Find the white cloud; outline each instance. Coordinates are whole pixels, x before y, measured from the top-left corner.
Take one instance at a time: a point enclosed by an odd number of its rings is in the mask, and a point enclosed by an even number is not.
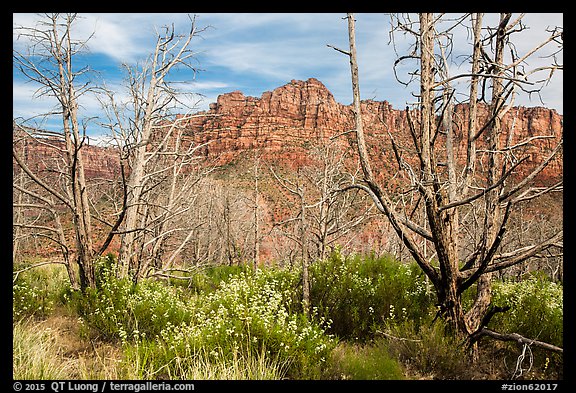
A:
[[[141,13],[89,13],[85,14],[79,14],[73,26],[73,31],[75,39],[84,40],[89,38],[88,47],[92,54],[103,54],[118,62],[132,63],[147,56],[153,48],[156,42],[156,32],[161,30],[163,26],[174,24],[177,31],[189,29],[189,21],[186,14],[155,13],[151,14]],[[34,14],[13,14],[14,26],[35,26],[43,16]]]
[[[263,29],[268,31],[268,36],[277,32],[284,34],[289,31],[293,36],[307,32],[317,32],[321,31],[325,32],[339,28],[333,22],[346,14],[314,13],[210,13],[208,14],[199,14],[198,21],[205,26],[212,26],[206,31],[206,36],[213,37],[248,34]]]
[[[197,81],[193,81],[195,82],[192,82],[192,87],[196,89],[205,90],[220,89],[227,88],[230,86],[228,83],[216,81],[205,81],[201,82]]]
[[[51,112],[57,103],[55,99],[48,96],[42,96],[38,97],[36,92],[39,86],[29,83],[25,83],[21,81],[15,80],[13,82],[13,117],[29,118]]]
[[[84,29],[89,29],[94,31],[94,35],[89,42],[90,53],[103,54],[121,63],[133,63],[141,56],[145,53],[146,46],[133,29],[133,24],[127,21],[121,24],[117,17],[115,18],[99,15],[88,15],[86,22],[83,26]]]

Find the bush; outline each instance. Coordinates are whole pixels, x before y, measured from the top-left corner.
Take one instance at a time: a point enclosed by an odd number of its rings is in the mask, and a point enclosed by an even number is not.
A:
[[[332,339],[324,334],[324,323],[322,318],[309,319],[301,314],[292,311],[298,307],[294,287],[298,285],[299,275],[294,272],[278,270],[259,270],[255,273],[244,271],[237,274],[230,273],[215,291],[194,295],[180,287],[165,286],[160,282],[145,280],[135,286],[130,280],[117,280],[104,263],[97,290],[88,290],[76,300],[80,313],[89,326],[97,330],[104,337],[121,340],[131,359],[139,365],[136,375],[150,377],[159,373],[165,373],[173,378],[185,378],[199,362],[211,361],[215,364],[233,364],[241,359],[252,366],[268,364],[294,378],[308,378],[319,374],[334,344]]]
[[[14,321],[33,316],[37,318],[43,318],[50,314],[53,310],[55,305],[59,303],[62,293],[69,288],[68,276],[64,266],[58,265],[44,265],[21,273],[13,284],[13,317]]]
[[[493,288],[493,304],[500,306],[510,306],[509,310],[505,312],[496,314],[492,319],[489,327],[501,333],[517,333],[529,339],[534,339],[563,347],[563,288],[561,284],[550,281],[546,276],[536,273],[519,282],[509,281],[495,281]],[[538,379],[546,378],[551,379],[562,379],[563,359],[562,355],[541,350],[531,350],[525,363],[530,362],[532,371],[523,377]],[[500,343],[500,348],[504,346],[508,364],[515,364],[523,350],[514,343]],[[514,370],[509,370],[511,375]]]
[[[107,339],[119,339],[125,343],[130,340],[145,337],[156,337],[169,324],[179,324],[190,321],[194,311],[193,303],[184,298],[185,291],[181,288],[168,286],[156,281],[146,280],[136,285],[130,279],[117,279],[113,273],[107,257],[97,262],[97,289],[88,288],[84,294],[75,293],[74,303],[77,308],[79,314],[88,325],[97,330],[100,335]]]
[[[403,264],[388,256],[378,258],[372,255],[363,257],[357,256],[344,257],[337,248],[327,260],[314,263],[311,267],[311,304],[316,307],[324,318],[332,321],[330,332],[342,339],[354,339],[365,341],[373,338],[375,326],[400,322],[408,319],[418,321],[429,314],[433,307],[435,296],[429,289],[421,269],[415,263]]]
[[[496,314],[491,323],[495,330],[505,333],[514,332],[529,338],[535,339],[559,346],[563,346],[563,285],[550,281],[546,276],[532,275],[527,279],[519,282],[507,281],[494,281],[493,304],[500,306],[510,306],[510,311]]]
[[[451,335],[443,321],[439,319],[432,324],[430,318],[417,326],[413,321],[407,320],[389,327],[386,332],[391,336],[379,338],[381,344],[386,346],[405,366],[409,370],[417,374],[417,378],[452,379],[470,379],[474,370],[470,369],[466,352],[466,348],[459,339]]]
[[[322,323],[314,323],[301,314],[289,312],[292,303],[293,287],[298,275],[289,273],[259,270],[255,273],[243,273],[221,284],[218,290],[203,297],[195,312],[194,321],[188,324],[170,325],[163,330],[159,339],[163,347],[171,349],[164,354],[164,363],[172,358],[187,358],[192,360],[200,349],[204,350],[216,360],[224,355],[231,362],[235,353],[248,353],[252,356],[262,353],[287,367],[287,374],[293,378],[309,378],[319,375],[329,353],[333,347],[333,340],[324,334]]]
[[[188,277],[184,279],[172,278],[169,279],[170,284],[183,287],[188,291],[195,294],[204,294],[208,292],[214,292],[219,287],[221,282],[229,280],[230,278],[238,275],[243,272],[248,272],[252,270],[252,266],[242,265],[235,265],[231,266],[225,265],[219,266],[210,266],[196,271]]]
[[[341,342],[332,353],[331,366],[325,375],[330,379],[361,380],[401,380],[405,378],[401,367],[397,360],[391,357],[387,347],[380,342],[373,343],[372,345],[360,345]]]

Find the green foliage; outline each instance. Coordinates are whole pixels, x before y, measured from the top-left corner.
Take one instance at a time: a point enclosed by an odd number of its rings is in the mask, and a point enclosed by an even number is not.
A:
[[[190,320],[193,313],[192,303],[187,301],[183,295],[185,291],[179,287],[166,286],[157,281],[147,280],[137,285],[128,279],[116,279],[110,257],[104,257],[96,263],[97,279],[97,289],[88,288],[84,294],[74,292],[71,299],[79,314],[89,326],[93,328],[103,337],[109,339],[119,339],[123,342],[136,338],[157,336],[168,323],[178,324]]]
[[[97,288],[82,292],[70,291],[65,268],[51,265],[22,272],[13,286],[13,311],[16,333],[14,366],[24,378],[65,378],[55,363],[43,363],[55,349],[46,335],[33,337],[30,328],[22,329],[25,315],[40,318],[48,316],[62,300],[81,316],[81,331],[95,332],[99,337],[121,344],[124,359],[114,375],[129,379],[169,378],[174,379],[279,379],[283,378],[376,379],[402,379],[404,374],[445,379],[476,377],[466,361],[465,346],[446,333],[444,323],[438,319],[433,324],[435,296],[417,264],[402,264],[389,257],[361,256],[343,256],[338,249],[326,260],[314,262],[310,268],[311,290],[311,316],[302,314],[301,269],[261,269],[254,272],[250,266],[221,266],[197,271],[190,280],[164,281],[144,280],[136,285],[128,279],[118,280],[114,274],[115,258],[110,254],[96,263]],[[563,321],[562,286],[536,274],[520,282],[493,280],[493,304],[512,307],[508,312],[495,314],[489,327],[504,333],[516,332],[525,336],[562,346]],[[534,354],[534,375],[553,376],[562,368],[562,357]],[[512,365],[518,356],[515,344],[492,344],[483,346],[489,356],[505,356]],[[36,368],[31,374],[25,374],[24,367]],[[338,346],[332,334],[341,340]]]
[[[331,366],[324,375],[329,379],[362,380],[400,380],[405,379],[403,371],[398,361],[391,356],[387,347],[381,342],[373,343],[370,345],[361,345],[342,342],[338,346],[333,352],[331,360]]]
[[[529,338],[535,339],[559,346],[563,345],[563,285],[550,281],[546,276],[532,275],[520,282],[508,281],[495,281],[493,287],[493,304],[500,306],[510,306],[510,311],[496,314],[491,321],[491,327],[504,333],[514,332]]]
[[[35,315],[40,317],[48,314],[52,309],[52,304],[49,298],[45,296],[46,292],[38,288],[33,286],[28,282],[19,278],[16,283],[13,284],[13,316],[14,320],[22,319],[23,317]]]
[[[517,333],[525,337],[543,341],[563,348],[563,288],[561,284],[550,281],[544,274],[533,274],[518,282],[510,281],[495,281],[493,287],[493,304],[500,306],[511,306],[508,311],[496,314],[492,319],[489,327],[502,333]],[[558,354],[554,354],[544,351],[533,350],[530,354],[530,360],[533,364],[532,374],[534,378],[561,378],[563,365],[563,357]],[[515,343],[506,343],[507,353],[510,363],[515,364],[521,351]],[[543,374],[537,377],[539,373]]]
[[[97,290],[87,290],[85,294],[76,300],[80,314],[89,325],[103,336],[112,339],[119,339],[141,366],[139,374],[149,376],[161,370],[176,378],[184,378],[201,356],[207,356],[215,362],[233,362],[240,357],[251,362],[256,358],[265,363],[272,362],[293,377],[309,377],[318,374],[334,344],[331,338],[325,335],[321,318],[316,323],[300,314],[292,312],[294,305],[294,288],[298,279],[297,274],[279,270],[259,270],[255,273],[242,271],[238,274],[228,274],[215,291],[194,295],[180,287],[167,286],[155,281],[146,280],[134,285],[131,281],[116,279],[105,263],[99,266],[100,278]]]
[[[416,264],[402,264],[390,257],[361,256],[344,257],[337,248],[327,260],[314,263],[310,268],[311,282],[311,302],[325,319],[332,321],[330,332],[335,334],[342,339],[356,339],[364,341],[373,337],[374,327],[383,323],[390,324],[409,319],[417,321],[429,314],[433,307],[435,296],[429,289],[422,272]]]
[[[287,373],[294,378],[306,378],[319,374],[320,369],[333,345],[332,339],[325,335],[321,324],[316,324],[299,314],[289,312],[294,282],[297,277],[293,274],[278,274],[272,270],[268,271],[258,270],[255,274],[244,272],[222,283],[218,290],[202,297],[191,323],[177,325],[169,324],[161,333],[159,339],[163,347],[169,349],[164,355],[166,360],[173,358],[193,358],[201,347],[216,360],[223,356],[232,362],[233,354],[249,351],[252,356],[262,352],[283,364],[288,364]]]
[[[232,277],[238,275],[242,272],[248,272],[252,270],[252,266],[244,265],[235,265],[231,266],[223,265],[221,266],[210,266],[196,272],[186,280],[171,279],[171,284],[179,284],[196,294],[200,294],[209,292],[213,292],[220,286],[221,282],[226,281]]]
[[[13,284],[13,319],[16,320],[31,316],[42,318],[50,314],[54,308],[60,301],[61,294],[69,288],[67,274],[64,266],[58,265],[45,265],[28,270],[19,274],[16,281]]]
[[[431,376],[438,379],[466,379],[472,377],[467,359],[466,348],[459,339],[449,334],[445,324],[439,319],[432,324],[430,318],[420,324],[415,324],[412,320],[407,320],[387,328],[386,332],[389,336],[382,338],[393,355],[404,363],[408,369],[415,370],[424,377]]]

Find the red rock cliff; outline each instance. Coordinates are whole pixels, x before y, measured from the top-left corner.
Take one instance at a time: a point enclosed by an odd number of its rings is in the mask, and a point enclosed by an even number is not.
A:
[[[264,92],[260,98],[246,96],[238,91],[220,95],[216,103],[210,104],[210,109],[189,120],[186,125],[188,134],[195,143],[208,143],[203,149],[203,154],[217,159],[220,164],[228,163],[243,153],[258,148],[271,159],[281,160],[286,164],[297,165],[306,161],[306,149],[313,144],[353,129],[352,107],[338,103],[328,89],[317,79],[311,78],[306,81],[294,80],[270,92]],[[381,165],[374,165],[389,172],[397,168],[390,144],[390,134],[398,144],[406,148],[404,157],[408,161],[415,159],[408,154],[413,143],[408,128],[406,111],[393,109],[389,102],[368,100],[361,103],[367,140],[372,155]],[[537,140],[525,148],[530,160],[523,165],[525,172],[536,165],[557,143],[563,132],[562,117],[554,110],[538,107],[532,108],[514,107],[503,118],[504,132],[500,141],[504,144],[509,137],[512,146],[536,135],[546,135],[551,137]],[[112,177],[118,174],[118,159],[115,151],[94,146],[88,146],[84,149],[86,175],[93,177]],[[467,105],[459,105],[455,107],[454,119],[457,157],[461,163],[465,160],[468,110]],[[29,145],[28,159],[40,165],[48,159],[55,160],[55,151],[39,144]],[[560,154],[539,177],[540,181],[553,181],[562,176],[562,157]],[[337,138],[338,142],[352,147],[354,143],[353,133]],[[487,107],[481,107],[479,117],[485,121],[489,116]],[[441,134],[436,145],[440,150],[444,146]]]
[[[211,142],[204,148],[204,154],[219,158],[220,163],[226,163],[245,151],[257,148],[271,156],[291,164],[304,160],[304,149],[311,144],[343,133],[353,128],[353,119],[351,107],[338,103],[324,85],[316,79],[311,78],[306,81],[295,80],[270,92],[264,92],[260,98],[246,96],[237,91],[219,96],[217,100],[204,115],[193,119],[188,124],[189,134],[196,143]],[[502,144],[515,145],[537,135],[544,135],[550,138],[536,140],[525,148],[530,158],[524,168],[525,172],[536,165],[558,142],[562,135],[562,117],[554,110],[538,107],[532,108],[516,107],[509,110],[503,120]],[[409,132],[406,111],[393,109],[389,102],[368,100],[361,103],[366,134],[374,159],[393,161],[389,132],[398,144],[407,148],[412,147],[412,140]],[[468,109],[468,105],[456,105],[454,117],[457,157],[461,162],[465,161]],[[562,175],[562,155],[553,161],[539,178],[544,179],[556,179]],[[479,115],[483,122],[489,118],[488,107],[482,106]],[[351,143],[353,138],[339,138],[341,143]],[[440,134],[438,146],[442,148],[442,136]],[[482,147],[482,139],[477,143]]]

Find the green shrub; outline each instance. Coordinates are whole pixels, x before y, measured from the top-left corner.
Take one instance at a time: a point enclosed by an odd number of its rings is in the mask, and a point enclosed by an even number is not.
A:
[[[325,374],[329,379],[372,380],[400,380],[404,379],[402,368],[396,359],[391,356],[387,347],[379,341],[370,345],[349,344],[351,343],[341,342],[333,351],[330,363],[330,367]]]
[[[28,282],[19,278],[16,283],[13,284],[13,316],[14,320],[18,320],[28,316],[34,316],[44,317],[52,308],[52,304],[46,293],[40,289],[33,286]]]
[[[39,318],[44,318],[52,312],[56,304],[60,303],[60,298],[63,292],[69,288],[68,276],[65,267],[61,265],[44,265],[23,272],[18,275],[17,279],[13,284],[13,320],[19,320],[25,317],[33,316]]]
[[[390,326],[386,329],[387,336],[379,338],[381,345],[385,345],[404,365],[408,369],[419,374],[418,377],[441,379],[470,379],[473,371],[469,366],[466,348],[459,339],[449,334],[445,324],[439,318],[431,325],[431,318],[422,323],[417,324],[409,320]]]
[[[429,314],[433,307],[435,296],[429,289],[423,274],[416,264],[403,264],[390,257],[359,256],[345,257],[336,249],[327,260],[314,263],[311,267],[311,304],[316,307],[324,318],[332,321],[330,332],[343,339],[357,339],[363,341],[373,338],[374,328],[383,323],[394,323],[408,319],[417,321]]]
[[[190,292],[196,294],[203,294],[209,292],[214,292],[219,286],[221,282],[226,281],[232,277],[236,276],[243,272],[250,272],[253,268],[247,265],[234,265],[232,266],[224,265],[218,266],[209,266],[195,271],[185,279],[171,278],[169,280],[170,284],[185,288]]]
[[[493,287],[493,304],[500,306],[510,306],[509,311],[498,313],[492,318],[489,327],[501,333],[517,333],[529,339],[534,339],[563,347],[563,288],[561,284],[550,281],[547,277],[541,274],[533,274],[526,279],[516,282],[510,280],[504,281],[495,281]],[[530,350],[524,365],[525,369],[530,364],[531,371],[522,377],[531,379],[562,379],[563,370],[563,355],[540,350]],[[515,343],[500,343],[500,346],[506,348],[505,353],[508,364],[516,364],[523,350]]]
[[[176,325],[191,320],[193,312],[193,301],[188,301],[184,296],[185,292],[182,288],[167,286],[158,281],[146,280],[136,285],[130,279],[116,279],[106,258],[98,263],[97,270],[98,274],[97,289],[88,288],[84,294],[76,293],[73,301],[80,315],[89,326],[97,330],[102,337],[109,339],[119,339],[124,342],[143,337],[155,337],[170,323]]]
[[[519,282],[507,281],[495,281],[493,287],[493,304],[500,306],[510,306],[510,311],[496,314],[493,318],[490,326],[503,333],[515,332],[529,338],[535,339],[559,346],[563,345],[563,289],[562,285],[551,281],[544,276],[532,275],[527,279]]]
[[[176,378],[182,378],[188,375],[201,359],[222,365],[221,361],[230,364],[241,359],[252,365],[270,364],[294,378],[306,378],[319,375],[333,345],[332,339],[324,334],[325,322],[319,317],[309,319],[295,311],[299,298],[294,291],[299,279],[297,272],[278,270],[230,272],[215,291],[195,295],[181,287],[167,286],[157,281],[145,280],[135,285],[129,280],[115,278],[104,265],[97,288],[79,296],[75,301],[84,320],[104,337],[120,340],[134,361],[138,364],[136,376],[148,376],[160,373],[166,373]]]
[[[264,351],[265,355],[287,366],[287,374],[294,378],[309,378],[319,375],[328,355],[334,344],[332,339],[324,334],[323,321],[316,323],[300,314],[289,312],[292,301],[294,282],[297,278],[296,273],[259,270],[255,273],[243,273],[221,284],[218,290],[203,297],[195,311],[194,320],[190,324],[168,325],[161,333],[159,338],[163,348],[170,348],[165,353],[163,363],[173,358],[193,359],[200,348],[204,350],[215,359],[223,356],[232,362],[234,353],[244,353],[249,352],[251,357]]]

